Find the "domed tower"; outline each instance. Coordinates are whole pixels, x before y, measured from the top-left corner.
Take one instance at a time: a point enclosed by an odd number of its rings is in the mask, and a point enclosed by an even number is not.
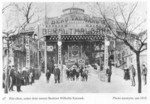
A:
[[[73,8],[68,8],[63,10],[63,13],[66,14],[76,14],[74,13],[83,14],[84,12],[84,10],[79,8],[77,8],[71,7]]]

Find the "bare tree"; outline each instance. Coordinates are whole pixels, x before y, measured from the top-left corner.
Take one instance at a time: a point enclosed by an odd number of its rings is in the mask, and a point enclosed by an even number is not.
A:
[[[132,16],[135,11],[137,7],[138,3],[136,3],[132,5],[132,9],[130,9],[129,13],[125,13],[123,7],[120,3],[115,3],[117,4],[117,8],[112,8],[112,16],[114,21],[114,25],[118,28],[118,30],[114,29],[112,25],[110,23],[105,11],[101,9],[100,3],[96,3],[97,7],[98,5],[98,10],[100,14],[105,22],[107,27],[111,32],[115,38],[120,40],[123,41],[126,46],[127,46],[135,53],[136,57],[137,66],[138,82],[138,93],[141,93],[142,91],[142,83],[141,76],[140,59],[140,53],[141,53],[146,50],[147,50],[147,30],[145,30],[141,32],[138,34],[134,34],[134,30],[140,27],[145,21],[145,19],[131,29],[132,26],[130,25],[133,25],[133,22],[130,20],[134,18]],[[120,13],[120,15],[123,19],[123,21],[124,22],[120,23],[118,17],[117,19],[118,13]],[[131,41],[131,37],[137,43],[136,45]]]
[[[21,5],[17,3],[9,3],[9,4],[5,6],[2,10],[2,12],[6,20],[6,28],[7,29],[3,30],[3,34],[4,34],[6,35],[2,37],[6,39],[7,39],[7,48],[8,46],[7,52],[8,50],[7,54],[7,58],[9,61],[9,52],[10,42],[11,44],[10,40],[11,34],[15,34],[20,35],[20,33],[24,31],[26,26],[29,24],[34,15],[34,11],[32,7],[34,5],[31,3],[25,3]],[[8,82],[8,76],[7,74],[6,76],[6,82],[5,93],[8,93],[8,86],[7,88],[8,84],[7,86]],[[15,11],[10,11],[10,9],[7,9],[11,6],[14,10]],[[7,10],[9,11],[8,14],[9,15],[4,15],[7,13],[3,13]],[[23,16],[18,15],[20,14],[23,14]],[[11,12],[13,15],[13,16],[10,14]],[[7,64],[7,69],[8,67],[8,62]],[[16,18],[15,16],[14,14],[16,14]],[[7,71],[6,69],[6,75],[7,73]],[[25,19],[25,20],[23,19],[24,17]],[[12,13],[13,12],[15,13]]]
[[[20,12],[23,16],[24,19],[25,17],[25,21],[21,24],[19,28],[21,29],[19,30],[25,30],[25,28],[30,22],[34,15],[33,5],[32,1],[31,3],[23,3],[20,7],[19,4],[16,4],[15,7],[17,8],[18,12]],[[19,22],[19,24],[20,24],[20,23]]]

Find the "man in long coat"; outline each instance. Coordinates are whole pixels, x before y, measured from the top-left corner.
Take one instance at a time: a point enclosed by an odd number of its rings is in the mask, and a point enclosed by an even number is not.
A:
[[[130,77],[132,84],[131,86],[135,86],[136,82],[135,84],[135,79],[136,73],[135,69],[133,65],[131,65],[130,72],[130,74],[131,72]]]
[[[48,84],[49,82],[49,81],[51,74],[49,70],[47,70],[46,75],[46,79]]]
[[[55,83],[60,83],[60,70],[56,64],[54,71],[54,75]]]
[[[111,77],[112,73],[111,69],[107,68],[106,70],[106,74],[108,78],[108,82],[111,82]]]
[[[20,68],[16,73],[16,83],[17,91],[20,92],[21,91],[22,79],[22,73]]]

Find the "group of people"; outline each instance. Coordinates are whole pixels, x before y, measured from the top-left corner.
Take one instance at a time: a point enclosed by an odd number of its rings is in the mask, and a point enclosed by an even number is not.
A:
[[[79,67],[76,65],[72,65],[72,67],[66,69],[66,72],[67,80],[76,81],[74,80],[79,80],[80,75],[81,77],[81,81],[87,81],[88,79],[88,70],[87,66],[83,67]],[[60,74],[61,72],[59,67],[57,66],[59,65],[54,65],[54,70],[52,69],[47,69],[46,74],[46,80],[48,84],[51,76],[51,74],[54,74],[54,77],[55,83],[60,83]]]
[[[7,77],[6,76],[5,69],[3,72],[3,87],[4,89],[7,83],[8,90],[10,91],[14,91],[14,86],[16,86],[17,92],[21,92],[22,91],[21,88],[22,85],[30,85],[28,84],[32,85],[33,82],[34,84],[34,80],[35,74],[33,68],[27,69],[29,68],[24,67],[23,69],[19,68],[17,69],[13,66],[8,66],[7,75]],[[6,78],[7,78],[7,82],[6,83]]]
[[[54,70],[52,69],[48,69],[46,72],[46,77],[47,83],[49,83],[49,79],[50,79],[52,72],[54,75],[55,84],[56,83],[60,83],[60,70],[58,66],[59,65],[54,65]]]
[[[132,64],[130,68],[125,67],[124,70],[124,79],[127,80],[131,80],[131,86],[135,86],[136,84],[135,80],[136,72],[136,71],[133,65]],[[144,63],[142,66],[142,74],[145,86],[147,83],[147,69]]]
[[[67,69],[66,72],[67,77],[68,81],[69,79],[73,81],[78,80],[79,80],[80,75],[81,77],[81,81],[87,81],[88,79],[88,75],[89,69],[88,71],[88,66],[83,67],[79,66],[79,68],[77,65],[73,65],[73,66]]]

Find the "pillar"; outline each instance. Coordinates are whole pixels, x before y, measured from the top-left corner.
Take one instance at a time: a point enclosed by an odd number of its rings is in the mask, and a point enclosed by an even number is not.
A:
[[[47,70],[47,49],[46,38],[45,40],[45,50],[44,51],[45,55],[44,53],[45,57],[45,74]]]
[[[37,54],[38,62],[38,69],[40,69],[39,65],[40,66],[39,60],[40,62],[39,51],[40,47],[39,46],[39,23],[38,26],[38,50],[37,48],[38,52]]]

